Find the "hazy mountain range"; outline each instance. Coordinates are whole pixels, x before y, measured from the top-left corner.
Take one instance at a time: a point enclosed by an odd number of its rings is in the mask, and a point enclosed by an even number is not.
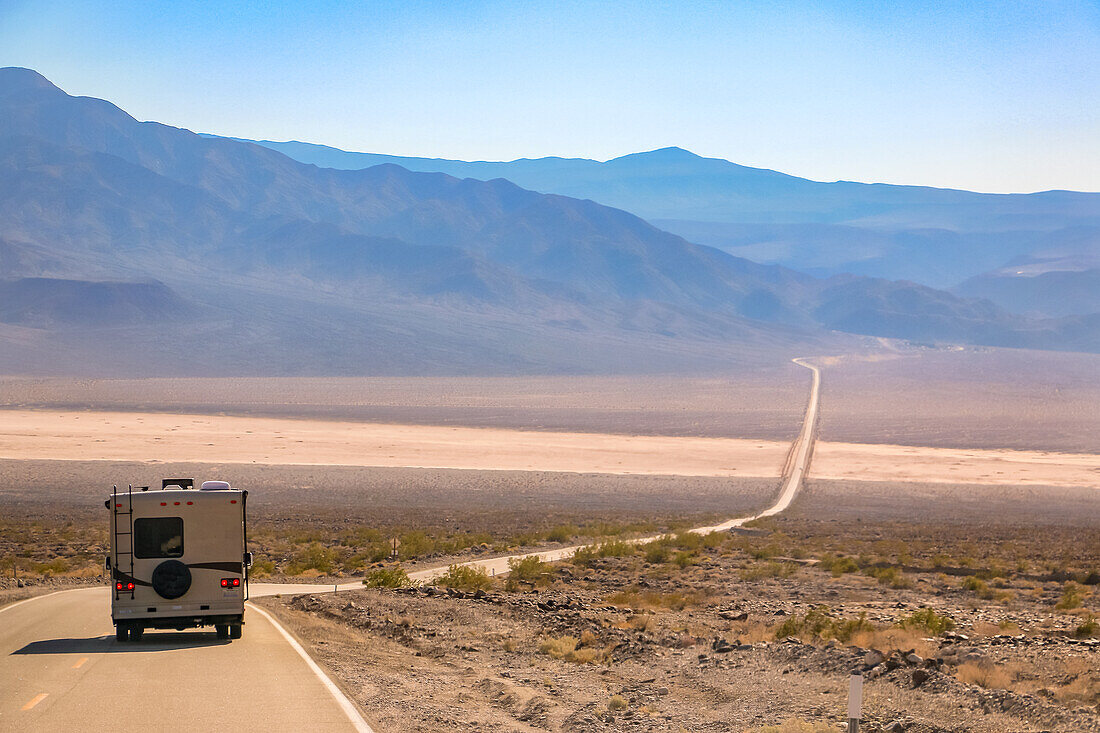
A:
[[[485,181],[410,170],[391,163],[358,170],[321,169],[260,145],[204,136],[152,122],[138,122],[107,101],[69,96],[29,69],[1,69],[0,88],[0,370],[28,373],[295,374],[715,371],[741,363],[858,344],[856,334],[1077,350],[1100,350],[1097,318],[1029,319],[982,300],[966,299],[922,285],[847,275],[823,279],[782,266],[761,264],[683,239],[625,211],[569,196],[537,193],[500,178]],[[1082,205],[1068,193],[1057,212]]]
[[[471,162],[347,152],[326,146],[295,142],[258,141],[297,160],[331,168],[354,169],[390,162],[414,171],[433,171],[485,180],[502,177],[533,190],[590,199],[635,213],[668,232],[762,263],[779,264],[810,274],[825,276],[846,273],[910,280],[938,288],[952,288],[971,278],[982,277],[989,288],[959,287],[957,293],[988,295],[1011,310],[1017,297],[1033,312],[1056,315],[1100,312],[1100,295],[1074,303],[1072,311],[1055,294],[1048,299],[1037,295],[1046,289],[1028,279],[1040,273],[1058,272],[1057,280],[1085,292],[1097,275],[1080,273],[1100,267],[1100,194],[1062,191],[1004,195],[925,187],[843,182],[823,183],[667,148],[605,161],[555,158],[525,159],[508,162]],[[1025,272],[1013,266],[1026,261],[1031,265]]]

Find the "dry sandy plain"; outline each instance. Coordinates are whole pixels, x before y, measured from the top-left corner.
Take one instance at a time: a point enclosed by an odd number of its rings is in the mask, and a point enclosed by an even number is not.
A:
[[[57,412],[42,410],[4,410],[0,412],[0,460],[139,461],[169,463],[226,463],[518,471],[762,478],[779,477],[789,446],[785,442],[728,438],[651,436],[371,423],[321,420],[120,412]],[[1043,451],[961,449],[819,441],[810,477],[831,480],[929,483],[1088,486],[1100,484],[1100,455]]]

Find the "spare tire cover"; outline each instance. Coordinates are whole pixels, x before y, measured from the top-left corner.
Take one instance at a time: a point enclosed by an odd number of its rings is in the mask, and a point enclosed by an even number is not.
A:
[[[188,591],[192,582],[190,570],[185,564],[177,560],[167,560],[156,567],[152,574],[151,583],[154,590],[162,597],[166,599],[175,599],[180,597]]]

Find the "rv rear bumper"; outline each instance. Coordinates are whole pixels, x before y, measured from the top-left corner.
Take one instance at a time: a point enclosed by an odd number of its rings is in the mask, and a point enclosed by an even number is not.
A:
[[[230,625],[239,625],[244,623],[242,612],[237,614],[201,615],[173,616],[154,616],[123,618],[114,620],[115,625],[124,624],[131,627],[136,626],[155,629],[174,629],[179,630],[207,626]]]

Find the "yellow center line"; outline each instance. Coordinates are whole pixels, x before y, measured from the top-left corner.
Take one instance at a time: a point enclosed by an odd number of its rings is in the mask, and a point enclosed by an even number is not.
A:
[[[88,661],[88,657],[83,657],[78,660],[72,665],[72,669],[77,669],[79,668]]]
[[[21,708],[22,711],[26,711],[30,710],[47,697],[49,693],[40,693],[31,700]]]

